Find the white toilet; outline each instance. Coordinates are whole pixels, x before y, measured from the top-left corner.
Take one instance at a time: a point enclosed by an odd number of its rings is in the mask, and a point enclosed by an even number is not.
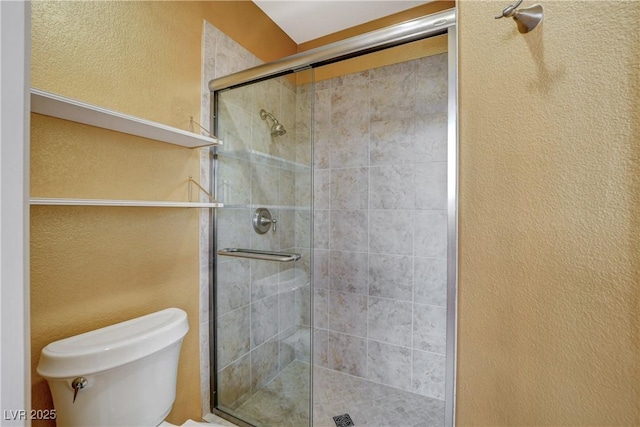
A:
[[[172,425],[163,421],[170,411],[175,399],[178,362],[182,341],[189,328],[186,313],[178,308],[170,308],[158,312],[51,343],[43,349],[36,371],[48,381],[55,406],[58,426],[145,426]],[[184,425],[199,425],[190,420]]]

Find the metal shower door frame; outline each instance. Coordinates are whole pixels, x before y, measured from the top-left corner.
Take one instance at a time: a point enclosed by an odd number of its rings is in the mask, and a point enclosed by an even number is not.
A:
[[[217,135],[217,92],[296,72],[305,68],[312,68],[418,40],[444,34],[448,34],[448,82],[447,165],[447,283],[445,397],[445,425],[455,427],[457,346],[458,220],[458,41],[457,8],[451,9],[388,27],[278,60],[210,81],[209,86],[211,93],[211,127]],[[210,299],[210,329],[209,333],[211,370],[211,410],[214,411],[217,399],[215,395],[216,388],[215,355],[216,344],[214,330],[215,308],[215,293],[216,243],[214,238],[217,233],[217,209],[214,209],[210,217],[210,252],[212,256],[209,273]],[[217,190],[214,172],[218,169],[213,155],[210,164],[211,171],[212,187],[217,198]],[[242,426],[251,426],[231,416],[236,423]]]

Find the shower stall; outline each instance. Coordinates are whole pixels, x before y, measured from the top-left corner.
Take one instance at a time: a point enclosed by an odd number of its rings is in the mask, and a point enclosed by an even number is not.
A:
[[[455,345],[457,238],[456,20],[452,9],[262,65],[217,29],[205,26],[205,67],[211,66],[210,124],[225,146],[213,148],[210,160],[211,187],[224,206],[211,215],[210,246],[212,255],[210,320],[211,412],[245,426],[358,426],[453,425],[455,412]],[[215,46],[208,62],[206,41]],[[410,56],[397,53],[409,46]]]

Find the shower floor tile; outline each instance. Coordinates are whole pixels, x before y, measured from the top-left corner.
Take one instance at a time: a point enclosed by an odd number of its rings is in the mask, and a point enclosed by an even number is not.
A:
[[[335,427],[333,416],[349,414],[355,426],[380,427],[406,427],[411,426],[430,427],[444,426],[444,402],[439,400],[397,389],[320,367],[314,367],[314,427]],[[294,361],[273,380],[234,411],[237,415],[257,425],[267,426],[300,427],[308,425],[308,363]]]

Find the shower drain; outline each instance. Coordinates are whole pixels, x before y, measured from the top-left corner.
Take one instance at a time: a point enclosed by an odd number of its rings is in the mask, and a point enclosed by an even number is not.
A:
[[[336,425],[336,427],[344,427],[355,426],[349,414],[341,414],[343,415],[334,416],[333,419]]]

